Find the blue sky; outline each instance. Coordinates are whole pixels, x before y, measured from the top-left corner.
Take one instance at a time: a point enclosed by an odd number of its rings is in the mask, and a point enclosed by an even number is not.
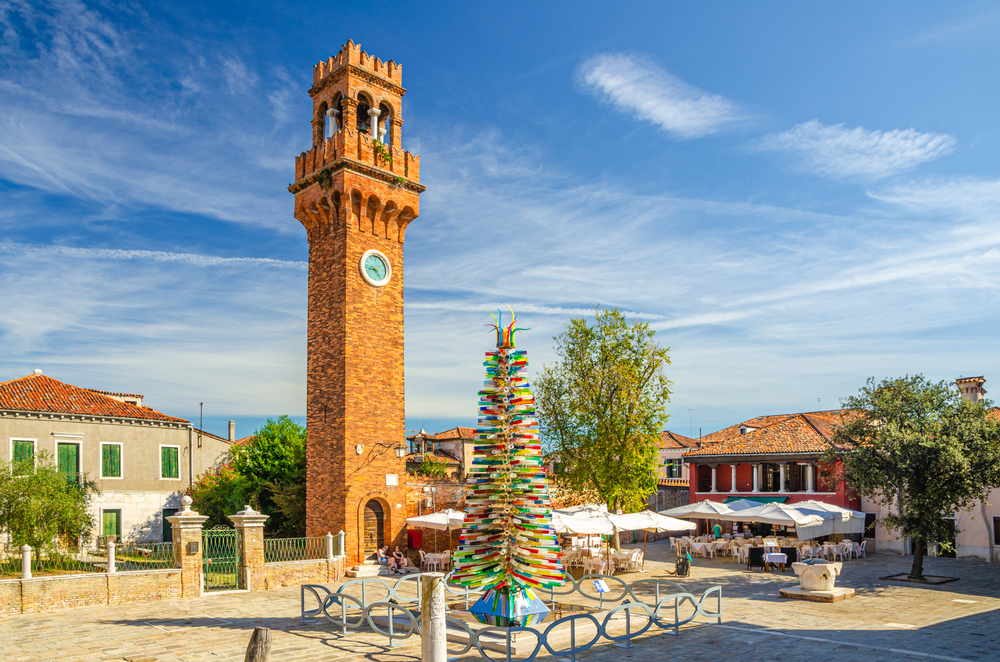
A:
[[[406,234],[406,372],[408,429],[473,425],[489,307],[511,304],[531,329],[521,341],[536,368],[553,359],[552,338],[571,315],[588,314],[593,304],[621,308],[651,323],[672,353],[670,430],[706,433],[755,415],[831,408],[871,377],[921,372],[935,379],[998,374],[1000,239],[999,9],[992,3],[772,3],[767,4],[613,3],[97,3],[0,1],[0,380],[23,376],[35,368],[75,385],[145,393],[148,406],[195,420],[204,401],[207,429],[221,434],[232,417],[242,436],[270,415],[304,415],[307,245],[287,191],[296,154],[309,147],[311,66],[352,38],[373,55],[402,63],[405,84],[403,146],[421,156],[422,212]]]

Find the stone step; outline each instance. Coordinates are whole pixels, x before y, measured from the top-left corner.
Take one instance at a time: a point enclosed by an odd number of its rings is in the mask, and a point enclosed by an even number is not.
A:
[[[363,565],[357,565],[352,567],[346,571],[345,576],[349,578],[362,578],[382,576],[400,576],[393,572],[387,565],[365,564]],[[417,568],[409,568],[408,572],[416,572]]]

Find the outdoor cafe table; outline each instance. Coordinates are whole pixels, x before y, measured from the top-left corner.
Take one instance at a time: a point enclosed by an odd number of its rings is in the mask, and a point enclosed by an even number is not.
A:
[[[711,542],[691,542],[690,545],[691,549],[695,552],[700,553],[705,557],[710,552],[714,552],[719,543]]]
[[[450,554],[446,553],[425,553],[425,562],[429,564],[439,564],[441,568],[447,570],[450,565]]]
[[[780,564],[782,567],[782,572],[784,572],[787,561],[787,555],[782,553],[764,553],[765,570],[766,572],[768,564]]]

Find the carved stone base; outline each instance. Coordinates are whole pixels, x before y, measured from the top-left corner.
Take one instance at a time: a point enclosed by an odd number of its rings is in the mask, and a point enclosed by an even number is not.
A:
[[[780,589],[780,595],[782,598],[806,600],[831,603],[855,597],[855,589],[851,588],[835,587],[828,590],[808,590],[796,587],[797,588]]]

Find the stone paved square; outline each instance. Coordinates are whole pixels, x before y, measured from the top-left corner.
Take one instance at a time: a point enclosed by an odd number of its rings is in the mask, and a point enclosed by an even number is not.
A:
[[[926,560],[926,572],[961,577],[958,581],[938,587],[887,582],[878,578],[908,569],[909,557],[875,554],[866,559],[848,561],[837,584],[855,588],[856,598],[832,604],[779,599],[779,588],[798,584],[793,573],[746,571],[726,557],[710,560],[696,558],[691,578],[679,581],[695,594],[714,584],[723,586],[723,623],[686,626],[679,636],[646,633],[628,651],[605,642],[578,656],[578,660],[785,660],[838,662],[911,659],[998,660],[996,632],[1000,631],[1000,566],[971,561],[933,558]],[[300,624],[299,588],[287,588],[261,592],[221,594],[186,600],[170,600],[126,606],[98,607],[0,618],[0,659],[5,661],[170,662],[242,660],[253,627],[269,627],[273,632],[272,660],[401,662],[419,660],[419,641],[414,637],[398,648],[387,648],[385,638],[366,631],[342,636],[327,622]],[[673,555],[661,541],[647,545],[647,573],[622,575],[630,582],[645,577],[667,577],[663,571],[673,567]],[[166,631],[153,625],[167,618],[173,625]],[[538,660],[552,660],[552,656],[540,653]],[[184,618],[198,627],[184,627]],[[467,654],[462,661],[478,659]]]

